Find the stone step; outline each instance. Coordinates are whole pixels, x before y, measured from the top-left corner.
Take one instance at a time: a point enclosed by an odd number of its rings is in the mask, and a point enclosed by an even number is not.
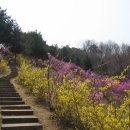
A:
[[[6,83],[2,82],[4,83],[0,83],[0,86],[14,86],[10,83],[4,82]]]
[[[9,84],[6,80],[5,82],[1,83],[3,82],[0,82],[0,86],[4,85],[2,86],[9,86],[7,85],[12,86],[13,86],[9,81]]]
[[[1,109],[30,109],[31,107],[27,105],[23,105],[25,104],[21,105],[3,105],[2,104]]]
[[[0,94],[13,94],[17,93],[18,94],[17,92],[1,92],[0,90]]]
[[[13,85],[9,82],[11,81],[3,80],[5,81],[0,81],[0,85]]]
[[[0,101],[0,105],[12,105],[25,104],[25,102],[23,101]]]
[[[38,118],[34,116],[2,116],[2,123],[5,124],[18,123],[34,123],[38,122]]]
[[[0,87],[0,90],[10,89],[11,91],[11,89],[14,90],[16,89],[13,87],[8,87],[10,86],[6,87],[8,86],[2,86],[4,87]]]
[[[15,88],[13,87],[0,87],[0,91],[8,89],[9,90],[15,90]]]
[[[11,78],[16,76],[16,74],[12,74],[6,78],[10,78],[11,76]]]
[[[24,101],[22,101],[22,99],[19,94],[20,93],[17,93],[13,85],[13,84],[10,83],[10,79],[17,76],[17,70],[15,66],[13,66],[15,65],[11,66],[11,74],[5,77],[0,79],[0,115],[1,113],[0,122],[0,130],[43,130],[42,124],[38,123],[38,118],[33,115],[33,111],[32,111],[30,106],[26,105]]]
[[[5,90],[0,90],[0,91],[4,93],[4,92],[8,92],[8,93],[12,92],[16,92],[16,90],[12,89],[3,89]]]
[[[13,94],[7,93],[9,94],[0,94],[0,97],[20,97],[20,95],[16,93],[17,94]]]
[[[16,89],[12,86],[0,86],[0,89]]]
[[[14,77],[18,74],[16,73],[14,73],[10,75],[10,77]]]
[[[17,123],[15,124],[2,124],[1,129],[2,130],[43,130],[43,128],[41,124],[39,123],[18,123],[20,124]]]
[[[6,80],[6,78],[1,80],[0,79],[0,84],[13,84],[8,80]]]
[[[8,87],[4,88],[6,87],[2,88],[0,88],[0,91],[2,94],[3,90],[15,90],[15,92],[16,92],[15,88]]]
[[[7,77],[14,77],[18,74],[14,73],[12,74],[11,74]]]
[[[13,85],[11,84],[0,84],[0,88],[3,87],[13,87]]]
[[[21,110],[1,110],[1,114],[2,116],[7,115],[11,116],[12,115],[19,115],[17,116],[24,115],[33,115],[33,111],[29,109],[23,109]]]
[[[6,77],[0,79],[0,83],[10,83],[10,81],[6,81]],[[5,82],[6,81],[6,82]]]
[[[6,93],[10,94],[8,93],[14,93],[12,94],[17,93],[16,90],[2,90],[2,92],[0,92],[1,95],[3,91],[3,94],[8,94]],[[1,90],[0,89],[0,91],[1,91]]]
[[[0,97],[0,101],[22,101],[22,98],[20,97]]]
[[[11,75],[14,74],[18,73],[17,72],[17,70],[15,69],[13,69]]]
[[[0,88],[5,87],[13,87],[13,85],[9,84],[0,84]]]
[[[16,89],[12,86],[0,86],[0,89]]]
[[[4,93],[0,92],[0,97],[4,97],[3,96],[5,97],[12,96],[16,97],[14,96],[19,96],[19,94],[15,92],[2,92]]]
[[[0,85],[0,89],[5,88],[14,88],[14,86],[10,85]]]

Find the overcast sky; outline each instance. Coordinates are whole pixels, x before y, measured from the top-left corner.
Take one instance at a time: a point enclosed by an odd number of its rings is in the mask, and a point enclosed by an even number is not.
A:
[[[103,41],[112,40],[119,43],[125,42],[126,43],[130,43],[130,0],[0,0],[0,5],[3,9],[7,9],[7,14],[17,21],[22,30],[27,32],[36,30],[36,29],[42,33],[44,40],[46,40],[49,45],[54,44],[58,44],[59,46],[68,44],[71,46],[80,47],[81,45],[79,43],[84,40],[92,39],[98,41]]]

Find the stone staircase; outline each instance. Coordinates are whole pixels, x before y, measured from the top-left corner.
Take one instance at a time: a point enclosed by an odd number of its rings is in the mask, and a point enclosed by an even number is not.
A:
[[[43,130],[43,126],[39,123],[38,118],[33,115],[33,111],[31,110],[30,106],[26,105],[25,103],[20,96],[19,93],[17,93],[14,87],[10,82],[10,79],[16,76],[17,75],[17,71],[15,65],[10,65],[11,73],[11,74],[7,76],[0,79],[0,130]]]

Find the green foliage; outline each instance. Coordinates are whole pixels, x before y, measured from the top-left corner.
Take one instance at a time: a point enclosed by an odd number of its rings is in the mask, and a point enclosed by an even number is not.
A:
[[[20,48],[20,43],[19,45],[20,41],[20,33],[21,31],[18,25],[15,20],[11,19],[11,17],[7,15],[6,10],[1,9],[1,6],[0,8],[0,42],[4,43],[11,46],[11,50],[16,53],[19,53],[21,51]]]
[[[54,56],[56,57],[58,55],[59,51],[59,49],[57,45],[52,46],[54,45],[50,46],[48,46],[48,52]]]
[[[58,53],[54,55],[55,57],[56,55],[59,59],[64,61],[73,63],[85,69],[92,69],[92,65],[90,60],[86,52],[80,49],[76,48],[72,47],[74,48],[70,48],[68,45],[64,47],[60,49],[61,48],[57,49],[59,48],[53,48],[53,53],[52,51],[48,51],[53,55],[54,53],[53,54],[54,50],[55,49],[56,49],[55,53]]]
[[[42,35],[41,34],[36,32],[36,31],[32,32],[24,33],[21,35],[22,49],[23,54],[30,56],[43,58],[45,59],[47,58],[47,54],[46,43],[42,38]]]

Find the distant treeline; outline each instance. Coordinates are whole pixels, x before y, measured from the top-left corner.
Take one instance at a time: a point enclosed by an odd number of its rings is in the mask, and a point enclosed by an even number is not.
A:
[[[111,41],[104,43],[103,42],[99,43],[96,42],[91,40],[88,40],[83,43],[82,49],[72,48],[71,48],[68,46],[62,47],[64,48],[59,48],[56,46],[49,46],[48,51],[53,55],[60,59],[61,59],[65,61],[74,63],[80,66],[85,69],[89,69],[94,71],[100,74],[112,76],[113,75],[119,75],[130,63],[130,46],[127,44],[122,43],[121,45]]]
[[[1,43],[5,43],[6,46],[10,46],[11,50],[14,54],[18,54],[21,53],[27,56],[33,57],[36,58],[47,59],[47,53],[51,53],[54,56],[60,59],[65,61],[74,63],[85,69],[89,69],[104,75],[116,75],[121,73],[126,66],[130,64],[130,46],[127,44],[123,44],[119,46],[117,43],[110,41],[103,43],[104,42],[98,43],[96,42],[91,40],[87,40],[81,45],[83,45],[81,49],[77,48],[70,48],[68,45],[61,48],[60,49],[57,45],[53,45],[51,46],[47,45],[45,40],[42,37],[41,33],[36,31],[28,32],[26,33],[21,31],[21,29],[17,23],[11,17],[7,15],[6,11],[1,8],[0,9],[0,41]]]

